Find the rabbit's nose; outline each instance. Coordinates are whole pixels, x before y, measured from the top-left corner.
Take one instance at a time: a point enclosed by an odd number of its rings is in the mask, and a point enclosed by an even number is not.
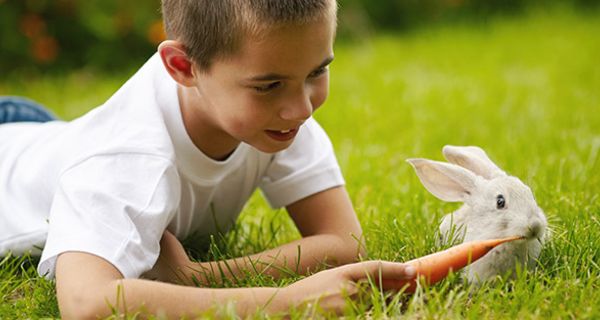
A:
[[[537,220],[536,220],[529,224],[528,228],[527,237],[530,238],[538,237],[542,231],[543,226],[541,222]]]

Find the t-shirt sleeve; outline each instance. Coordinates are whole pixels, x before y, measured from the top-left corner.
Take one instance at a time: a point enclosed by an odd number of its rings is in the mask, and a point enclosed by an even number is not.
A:
[[[139,154],[97,155],[63,172],[50,210],[48,236],[38,268],[39,274],[51,279],[55,274],[55,262],[59,254],[69,251],[76,251],[89,253],[105,259],[116,267],[125,278],[136,278],[153,266],[159,255],[159,242],[163,232],[174,214],[179,200],[180,188],[179,178],[175,167],[169,160],[153,156]]]
[[[289,148],[275,154],[261,182],[260,187],[271,207],[278,208],[286,206],[311,195],[344,184],[344,180],[335,156],[333,147],[326,133],[314,119],[310,118],[299,131],[295,140]]]

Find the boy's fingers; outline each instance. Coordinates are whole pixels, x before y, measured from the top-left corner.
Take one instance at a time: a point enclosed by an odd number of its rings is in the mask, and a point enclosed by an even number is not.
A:
[[[351,265],[348,271],[348,274],[353,281],[358,281],[370,277],[373,279],[391,279],[389,280],[398,279],[413,279],[416,275],[416,271],[412,266],[402,263],[383,261],[367,261]]]

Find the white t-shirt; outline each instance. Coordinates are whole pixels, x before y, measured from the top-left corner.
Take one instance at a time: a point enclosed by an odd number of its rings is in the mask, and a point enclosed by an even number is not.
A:
[[[51,279],[54,275],[56,256],[67,251],[83,251],[109,260],[126,278],[138,277],[153,266],[159,254],[159,239],[167,228],[181,240],[190,235],[209,235],[230,227],[255,189],[259,187],[273,208],[285,206],[310,195],[345,183],[326,134],[313,118],[305,121],[290,148],[274,154],[263,153],[242,142],[226,161],[214,161],[197,149],[186,132],[179,107],[176,84],[165,70],[160,57],[156,54],[103,105],[70,122],[55,121],[46,123],[15,123],[0,125],[0,256],[9,253],[42,252],[38,272]]]

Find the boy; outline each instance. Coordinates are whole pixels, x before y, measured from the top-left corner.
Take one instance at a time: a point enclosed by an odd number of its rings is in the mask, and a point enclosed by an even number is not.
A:
[[[151,313],[162,311],[170,317],[193,315],[218,303],[235,300],[239,315],[247,315],[262,307],[269,312],[283,311],[302,300],[323,297],[323,307],[340,311],[343,289],[352,295],[355,282],[381,274],[384,279],[411,277],[402,264],[370,262],[349,265],[318,273],[285,288],[208,289],[184,286],[192,276],[207,281],[202,270],[218,270],[220,262],[191,263],[178,240],[193,234],[208,235],[226,227],[236,218],[251,193],[259,186],[273,207],[285,207],[304,238],[258,254],[225,262],[233,268],[223,276],[234,277],[253,266],[278,278],[280,268],[291,268],[299,261],[299,272],[305,274],[324,263],[338,265],[354,261],[365,252],[357,241],[362,232],[349,199],[327,135],[310,116],[325,100],[328,89],[328,64],[332,61],[337,7],[335,0],[212,0],[196,1],[162,0],[163,15],[169,40],[162,42],[156,54],[102,106],[71,122],[19,123],[0,125],[0,254],[23,252],[44,245],[38,270],[43,276],[55,277],[59,307],[64,318],[93,318],[110,314],[107,303],[125,309],[116,299],[120,287],[129,312],[143,307]],[[142,276],[160,281],[142,280]]]

